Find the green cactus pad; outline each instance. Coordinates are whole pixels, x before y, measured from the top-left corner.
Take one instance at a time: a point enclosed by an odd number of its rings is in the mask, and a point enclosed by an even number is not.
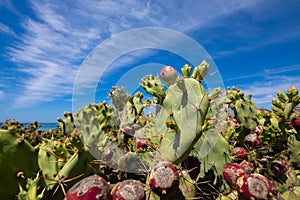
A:
[[[194,147],[197,154],[201,163],[200,171],[201,177],[204,177],[207,172],[212,169],[213,169],[215,175],[218,175],[222,174],[223,168],[226,163],[230,162],[230,157],[229,159],[228,152],[230,147],[228,143],[224,137],[219,133],[214,132],[210,132],[210,133],[203,135]]]
[[[163,159],[167,160],[176,164],[184,160],[191,150],[193,146],[200,137],[201,135],[201,128],[204,122],[209,106],[209,100],[204,88],[198,81],[192,78],[188,78],[181,80],[175,84],[171,85],[166,92],[166,96],[163,102],[163,107],[159,108],[158,110],[155,127],[157,133],[162,135],[159,148],[160,153]],[[169,128],[166,122],[173,119],[172,123],[176,123],[178,130]]]
[[[148,75],[142,78],[140,86],[149,94],[150,94],[158,98],[158,99],[162,99],[164,98],[166,94],[165,95],[164,87],[161,82],[159,78],[152,75]]]
[[[125,105],[129,98],[128,94],[126,94],[123,87],[119,87],[116,86],[112,87],[112,89],[109,94],[109,97],[111,97],[112,101],[113,104],[118,111],[122,111]]]
[[[33,179],[29,179],[28,177],[26,187],[25,189],[20,186],[20,191],[18,195],[18,200],[42,200],[42,199],[44,196],[45,189],[44,189],[41,191],[38,190],[40,189],[39,186],[40,178],[39,172],[36,177]]]
[[[38,171],[38,154],[36,149],[30,145],[27,141],[22,139],[15,131],[14,129],[9,130],[5,130],[1,129],[0,132],[0,175],[1,179],[0,184],[0,199],[13,199],[14,195],[15,195],[19,192],[19,188],[18,184],[19,182],[23,188],[26,183],[26,179],[20,178],[17,177],[18,172],[22,172],[25,177],[30,177]]]
[[[287,191],[282,194],[282,198],[284,199],[291,200],[299,200],[300,198],[300,187],[298,186],[299,187],[294,187],[290,190]]]
[[[298,136],[293,135],[288,138],[288,148],[290,152],[290,159],[299,169],[300,167],[300,140],[296,137]]]
[[[235,105],[236,117],[239,123],[244,127],[248,129],[254,130],[257,126],[258,124],[256,120],[256,108],[255,106],[250,100],[246,99],[240,99],[236,101]]]
[[[70,135],[72,133],[75,128],[74,120],[73,115],[71,112],[64,112],[64,115],[65,119],[59,118],[56,120],[59,122],[64,134],[66,135]]]

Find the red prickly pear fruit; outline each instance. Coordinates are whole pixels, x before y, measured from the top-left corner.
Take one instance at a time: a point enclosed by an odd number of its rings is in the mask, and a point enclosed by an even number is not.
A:
[[[271,166],[272,171],[277,175],[283,175],[287,170],[286,163],[283,159],[280,159],[272,161]]]
[[[293,126],[299,135],[300,133],[300,116],[297,117],[292,120],[292,122]]]
[[[129,126],[125,126],[122,130],[123,132],[129,135],[133,135],[134,133],[134,129],[133,128]]]
[[[258,148],[262,146],[262,142],[260,137],[255,133],[251,133],[253,134],[249,134],[245,137],[244,141],[249,147],[254,148]]]
[[[244,169],[238,164],[236,163],[229,163],[224,165],[223,174],[224,177],[228,184],[234,189],[236,188],[236,182],[238,178],[246,174],[245,173]]]
[[[248,199],[255,199],[259,200],[268,199],[273,190],[274,184],[268,179],[264,176],[260,174],[251,174],[247,176],[241,176],[237,181],[237,190],[243,198]]]
[[[105,200],[110,199],[110,190],[109,185],[106,181],[106,180],[99,176],[95,174],[85,178],[81,180],[75,184],[68,190],[66,195],[65,200],[87,200],[85,199],[94,200]]]
[[[147,148],[148,146],[147,144],[147,140],[143,139],[137,139],[136,144],[137,149],[143,148]]]
[[[111,192],[112,200],[142,200],[146,199],[145,192],[145,190],[142,183],[139,181],[131,179],[130,179],[118,183],[114,186]]]
[[[240,166],[244,169],[245,173],[245,174],[249,174],[253,173],[255,169],[253,164],[245,160],[243,160],[240,164]]]
[[[263,132],[264,128],[264,126],[258,125],[255,130],[255,131],[257,134],[261,134]]]
[[[177,73],[175,69],[173,67],[169,66],[164,66],[160,73],[160,75],[161,79],[168,85],[172,85],[175,81],[177,77]]]
[[[153,192],[158,195],[162,197],[163,196],[169,196],[171,195],[178,190],[179,186],[179,175],[177,170],[174,165],[170,162],[166,161],[162,161],[158,163],[157,163],[151,171],[149,181],[150,186]]]
[[[188,156],[181,164],[181,166],[187,170],[192,180],[196,180],[200,172],[200,167],[201,163],[198,158],[197,158],[193,156]]]
[[[232,150],[231,154],[234,160],[238,161],[247,160],[248,158],[248,152],[245,148],[241,147],[236,147]]]

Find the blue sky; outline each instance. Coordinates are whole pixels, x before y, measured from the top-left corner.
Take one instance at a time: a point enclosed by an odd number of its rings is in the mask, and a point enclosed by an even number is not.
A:
[[[167,0],[163,1],[102,1],[90,0],[80,1],[42,0],[36,1],[0,0],[0,122],[6,119],[16,119],[22,122],[55,122],[57,117],[61,117],[64,111],[72,111],[72,96],[74,83],[81,65],[93,49],[99,44],[114,35],[134,28],[153,27],[167,28],[181,32],[192,38],[202,45],[214,61],[222,77],[225,86],[236,86],[246,93],[252,93],[257,106],[269,108],[271,100],[276,94],[277,90],[285,90],[292,86],[300,87],[300,3],[296,0],[274,0],[270,1],[254,0],[234,1],[236,0],[186,1]],[[146,49],[132,52],[119,58],[104,72],[103,76],[99,82],[96,94],[98,102],[106,98],[111,86],[116,84],[122,75],[131,70],[133,66],[151,63],[163,63],[174,66],[178,71],[185,61],[168,52]]]

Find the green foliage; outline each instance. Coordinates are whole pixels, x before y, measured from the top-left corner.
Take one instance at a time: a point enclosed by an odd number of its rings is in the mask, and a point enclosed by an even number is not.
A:
[[[115,108],[119,111],[123,111],[125,105],[129,99],[129,95],[125,93],[124,88],[122,87],[113,86],[112,89],[109,94],[109,98],[110,96],[112,100],[112,102]]]
[[[0,175],[1,179],[0,186],[0,199],[12,199],[18,193],[19,189],[18,184],[24,187],[26,183],[26,177],[30,177],[39,170],[37,162],[38,157],[37,150],[28,143],[28,142],[18,135],[14,129],[6,130],[1,129],[0,132]]]
[[[35,122],[26,127],[16,120],[7,120],[0,131],[0,175],[2,179],[0,186],[0,199],[11,199],[19,193],[18,199],[63,199],[65,193],[74,183],[91,174],[99,174],[107,180],[112,185],[122,180],[129,179],[136,179],[146,184],[148,173],[158,161],[165,160],[170,161],[176,165],[180,176],[180,186],[171,197],[160,198],[148,189],[146,199],[187,199],[191,198],[208,199],[233,199],[238,198],[240,192],[229,186],[225,181],[222,174],[224,165],[233,162],[232,151],[235,147],[244,147],[248,152],[246,159],[255,167],[254,172],[265,176],[275,183],[273,197],[282,197],[288,199],[298,199],[300,188],[299,173],[300,167],[300,137],[294,127],[294,120],[300,113],[297,109],[300,102],[297,88],[293,87],[284,92],[278,90],[277,97],[272,99],[272,111],[261,108],[257,109],[251,98],[251,93],[246,98],[243,92],[235,87],[223,91],[219,88],[210,88],[210,93],[205,89],[202,83],[209,71],[209,64],[205,60],[192,70],[192,66],[184,65],[181,69],[182,77],[178,76],[176,82],[165,86],[161,82],[159,78],[152,75],[145,76],[141,81],[141,87],[152,97],[145,100],[143,92],[137,92],[131,96],[125,93],[124,87],[113,87],[109,94],[112,105],[105,101],[84,106],[73,115],[71,112],[64,112],[64,119],[58,118],[60,125],[55,130],[39,131],[40,124]],[[250,135],[256,135],[262,141],[262,145],[252,146],[245,142],[245,136]],[[192,156],[199,170],[193,171],[182,163],[188,156]],[[141,148],[136,144],[140,141],[144,142]],[[192,175],[188,173],[197,173]]]
[[[38,173],[36,177],[33,179],[28,178],[27,181],[26,187],[25,189],[20,186],[20,191],[18,195],[18,200],[42,200],[44,196],[45,189],[44,189],[41,191],[39,191],[39,189],[40,181],[41,181],[39,173]]]
[[[145,89],[145,91],[149,94],[154,96],[161,100],[164,99],[165,95],[164,87],[161,82],[159,78],[152,75],[148,75],[143,78],[142,78],[140,86]]]
[[[63,130],[64,135],[69,135],[74,131],[75,127],[73,115],[71,112],[64,112],[64,115],[65,119],[60,118],[56,118],[58,119],[56,120],[60,122],[61,129]]]
[[[159,132],[162,136],[160,143],[159,150],[162,157],[164,159],[177,164],[186,158],[192,149],[193,145],[195,144],[202,134],[201,129],[205,119],[209,106],[208,96],[203,87],[198,81],[192,78],[186,78],[178,81],[176,84],[170,86],[166,92],[166,96],[162,104],[162,106],[157,113],[156,126],[157,132]]]

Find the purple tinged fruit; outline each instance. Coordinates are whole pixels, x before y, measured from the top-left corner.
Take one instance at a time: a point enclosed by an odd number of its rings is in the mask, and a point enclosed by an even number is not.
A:
[[[130,179],[118,183],[114,186],[111,192],[112,198],[112,200],[142,200],[146,199],[145,192],[145,190],[142,183],[139,181],[131,179]]]
[[[110,190],[109,185],[106,181],[106,180],[99,176],[95,174],[85,178],[81,180],[74,185],[68,190],[66,195],[65,200],[105,200],[110,199]]]
[[[173,164],[167,161],[164,161],[157,163],[151,171],[149,180],[150,186],[153,192],[158,195],[161,196],[167,196],[171,195],[178,190],[179,186],[179,175],[177,170]]]
[[[240,161],[245,160],[249,159],[248,158],[248,152],[245,148],[241,147],[236,147],[232,150],[231,154],[234,160]]]
[[[254,148],[260,148],[262,146],[262,142],[260,137],[255,133],[251,133],[253,134],[249,134],[245,137],[244,141],[249,147]]]
[[[300,116],[297,117],[292,120],[292,122],[293,126],[299,135],[300,133]]]
[[[261,134],[263,132],[264,128],[264,126],[258,125],[255,130],[255,131],[257,134]]]
[[[173,67],[169,66],[164,66],[160,73],[160,75],[161,79],[168,85],[172,85],[175,81],[177,77],[177,73],[175,69]]]
[[[237,190],[241,195],[243,198],[248,199],[255,199],[259,200],[268,199],[270,195],[272,192],[274,185],[271,181],[264,176],[260,174],[251,174],[246,176],[242,176],[238,178],[236,186],[237,186]]]
[[[245,172],[245,174],[252,174],[250,173],[254,172],[255,168],[253,164],[245,160],[243,160],[240,164],[240,165],[243,169]]]
[[[236,182],[238,178],[246,174],[243,168],[237,163],[229,163],[224,165],[223,175],[225,179],[230,186],[235,189],[236,187]]]
[[[137,149],[146,148],[148,147],[147,142],[147,140],[145,139],[137,139],[136,143],[136,147]]]

